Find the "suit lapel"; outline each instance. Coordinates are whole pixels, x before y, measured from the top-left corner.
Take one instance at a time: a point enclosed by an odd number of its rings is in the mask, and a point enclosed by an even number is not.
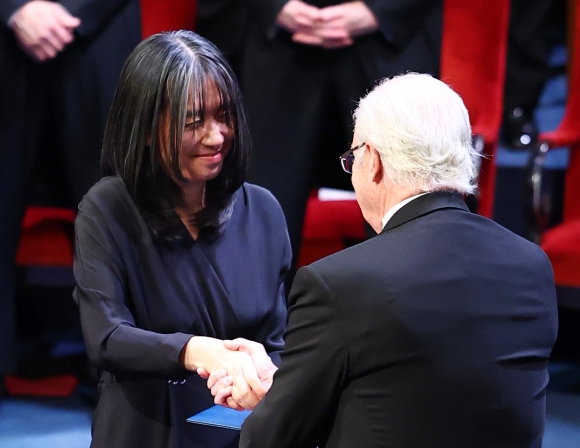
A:
[[[413,200],[404,206],[393,215],[381,232],[382,233],[394,228],[423,215],[438,209],[453,208],[463,210],[469,213],[469,210],[460,194],[455,192],[443,191],[438,191],[423,195]]]

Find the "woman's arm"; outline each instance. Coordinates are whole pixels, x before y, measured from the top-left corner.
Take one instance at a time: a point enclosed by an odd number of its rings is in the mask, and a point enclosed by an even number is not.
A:
[[[230,351],[224,348],[221,340],[181,333],[164,334],[137,328],[131,309],[127,284],[132,267],[125,266],[119,251],[104,224],[99,222],[99,212],[93,209],[94,216],[87,216],[81,210],[75,223],[76,233],[76,244],[74,270],[77,286],[73,295],[79,307],[82,329],[89,358],[94,365],[111,373],[138,376],[170,378],[182,377],[200,367],[212,372],[217,369],[227,369],[230,373],[252,386],[241,392],[251,401],[251,389],[261,392],[262,387],[249,354]]]
[[[94,218],[79,212],[75,224],[76,241],[75,248],[74,273],[77,285],[73,294],[79,308],[82,329],[88,356],[92,363],[98,368],[117,374],[130,374],[169,378],[179,377],[188,373],[185,368],[179,361],[179,356],[183,348],[193,335],[183,333],[163,334],[147,331],[136,326],[134,318],[128,306],[127,267],[123,264],[118,250],[101,224]]]

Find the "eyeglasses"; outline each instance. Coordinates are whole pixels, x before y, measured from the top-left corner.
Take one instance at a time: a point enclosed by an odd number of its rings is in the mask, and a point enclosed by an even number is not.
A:
[[[355,151],[363,147],[366,143],[365,141],[359,145],[348,150],[343,154],[339,157],[343,170],[347,173],[352,174],[352,170],[353,164],[355,159],[354,152]]]

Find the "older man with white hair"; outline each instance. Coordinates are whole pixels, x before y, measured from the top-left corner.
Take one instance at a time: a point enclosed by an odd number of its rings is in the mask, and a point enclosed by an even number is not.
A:
[[[553,276],[549,260],[538,246],[516,235],[488,219],[470,212],[461,197],[475,189],[478,155],[472,148],[468,113],[460,97],[446,84],[429,76],[411,73],[383,81],[361,101],[355,113],[355,128],[352,148],[340,158],[345,171],[352,172],[352,182],[364,217],[380,235],[298,270],[289,298],[289,319],[280,369],[275,373],[272,387],[242,426],[240,447],[304,448],[325,447],[356,448],[380,447],[407,448],[438,447],[447,448],[541,447],[545,417],[545,395],[548,379],[547,364],[557,331],[557,311]],[[261,347],[239,340],[237,348],[251,351],[259,364]],[[261,370],[266,381],[274,368]]]

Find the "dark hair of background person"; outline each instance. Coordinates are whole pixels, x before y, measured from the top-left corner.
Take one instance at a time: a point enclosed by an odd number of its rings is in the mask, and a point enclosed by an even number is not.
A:
[[[206,183],[204,207],[192,216],[192,224],[211,233],[217,232],[227,219],[232,194],[239,188],[245,179],[249,160],[250,140],[240,93],[235,75],[217,48],[207,40],[190,31],[176,31],[153,35],[139,44],[128,58],[123,68],[105,129],[101,167],[102,175],[117,175],[121,177],[130,195],[137,205],[155,236],[170,240],[180,237],[184,228],[174,210],[183,204],[182,189],[175,180],[184,181],[179,164],[179,155],[188,105],[188,96],[193,95],[193,109],[200,114],[195,117],[203,121],[206,102],[205,91],[209,80],[214,82],[220,95],[220,106],[226,115],[227,122],[234,132],[233,145],[226,157],[219,175]],[[162,139],[167,138],[161,129],[167,116],[169,120],[168,162],[163,164],[160,151]]]

